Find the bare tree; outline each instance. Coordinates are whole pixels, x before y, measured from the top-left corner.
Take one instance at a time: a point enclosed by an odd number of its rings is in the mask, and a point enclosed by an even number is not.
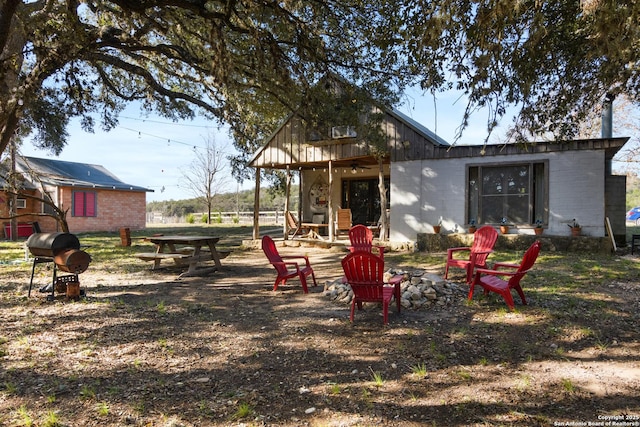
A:
[[[205,149],[194,149],[196,156],[189,166],[181,171],[183,175],[182,180],[185,185],[197,199],[202,200],[207,207],[207,223],[211,222],[211,212],[214,199],[216,195],[222,193],[228,186],[230,174],[225,172],[227,168],[228,164],[226,157],[226,146],[218,147],[213,136],[209,136],[205,141]]]
[[[640,110],[627,95],[620,95],[614,99],[612,104],[613,112],[613,132],[615,136],[628,136],[631,138],[619,153],[615,156],[614,160],[620,163],[620,167],[625,174],[637,174],[640,169]],[[584,138],[598,138],[601,136],[602,122],[602,105],[598,105],[590,113],[580,125],[578,136]]]

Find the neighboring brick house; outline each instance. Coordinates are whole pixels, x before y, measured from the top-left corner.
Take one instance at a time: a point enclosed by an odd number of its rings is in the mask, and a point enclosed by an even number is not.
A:
[[[32,157],[24,157],[17,161],[16,170],[22,173],[26,180],[23,186],[23,193],[40,196],[41,184],[58,206],[67,212],[67,221],[70,232],[116,231],[120,228],[127,227],[134,230],[144,228],[146,219],[146,193],[153,190],[125,183],[103,167],[99,165],[44,159]],[[50,232],[59,231],[59,224],[50,216],[28,215],[19,217],[19,223],[23,224],[18,231],[18,237],[25,237],[31,223],[37,220],[42,232]],[[50,212],[51,208],[39,201],[24,197],[19,197],[17,207],[17,214]],[[4,191],[0,191],[0,216],[8,217],[7,195]],[[3,226],[5,238],[7,233]],[[38,176],[37,180],[30,176]]]

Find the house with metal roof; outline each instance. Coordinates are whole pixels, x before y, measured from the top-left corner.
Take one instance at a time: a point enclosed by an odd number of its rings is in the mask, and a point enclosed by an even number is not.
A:
[[[602,138],[567,141],[548,141],[525,144],[509,144],[466,146],[451,145],[422,125],[396,110],[387,110],[381,125],[385,140],[385,156],[374,156],[369,143],[346,126],[332,127],[319,136],[305,127],[304,121],[294,115],[290,116],[254,155],[249,165],[256,168],[272,168],[300,174],[301,222],[326,224],[325,240],[334,241],[337,236],[336,222],[338,209],[351,209],[353,224],[375,225],[381,215],[381,198],[378,185],[381,176],[385,182],[388,217],[388,240],[403,247],[415,246],[420,234],[434,233],[434,225],[442,224],[442,234],[467,233],[468,224],[499,226],[503,222],[510,224],[510,234],[533,235],[537,224],[542,225],[546,235],[570,236],[574,220],[579,223],[585,236],[605,237],[608,225],[616,239],[625,240],[626,177],[612,174],[613,157],[629,139],[606,135]]]
[[[37,221],[43,232],[60,231],[57,222],[47,214],[53,213],[52,208],[40,200],[46,195],[55,205],[67,213],[67,220],[70,232],[116,231],[120,228],[144,229],[146,219],[146,193],[153,190],[123,182],[101,165],[97,165],[31,157],[22,157],[17,159],[16,169],[24,178],[18,199],[17,210],[20,222],[24,224]],[[2,203],[0,214],[3,218],[8,217],[8,203]],[[5,192],[0,192],[2,200],[9,200]],[[27,233],[26,228],[23,235]]]

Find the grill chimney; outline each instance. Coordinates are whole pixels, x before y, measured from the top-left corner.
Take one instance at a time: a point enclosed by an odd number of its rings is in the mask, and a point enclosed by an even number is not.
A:
[[[604,99],[602,112],[601,135],[602,138],[612,138],[612,120],[613,116],[612,105],[614,99],[614,95],[611,94],[607,94]]]

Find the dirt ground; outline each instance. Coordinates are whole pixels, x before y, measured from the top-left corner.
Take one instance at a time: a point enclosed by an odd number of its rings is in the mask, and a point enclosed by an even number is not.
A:
[[[80,277],[86,297],[76,303],[60,297],[48,303],[41,294],[26,300],[27,275],[3,279],[0,297],[0,359],[0,426],[495,426],[640,425],[640,352],[638,316],[640,284],[619,281],[571,303],[534,293],[529,304],[510,314],[499,299],[491,297],[468,303],[462,291],[451,306],[417,310],[390,311],[390,324],[383,327],[380,306],[369,304],[349,323],[349,305],[330,301],[323,294],[324,282],[340,277],[339,260],[344,253],[328,250],[308,251],[320,284],[305,295],[295,280],[273,292],[274,272],[260,251],[235,252],[223,261],[223,270],[204,277],[181,277],[175,269],[135,272],[89,270]],[[589,301],[590,295],[601,308],[596,315]],[[295,249],[283,249],[284,254],[301,252]],[[441,266],[431,268],[442,274]]]

